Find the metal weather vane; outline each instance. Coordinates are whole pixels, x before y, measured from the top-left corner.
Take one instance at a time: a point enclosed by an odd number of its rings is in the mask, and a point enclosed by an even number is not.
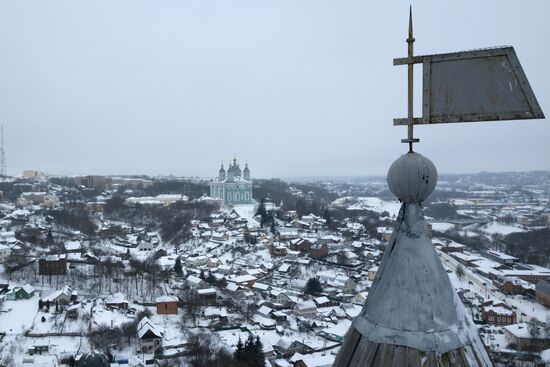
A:
[[[444,123],[531,119],[543,119],[544,115],[523,70],[513,47],[509,46],[502,46],[483,49],[431,55],[414,56],[413,45],[412,6],[409,13],[408,54],[407,58],[397,58],[393,60],[394,65],[408,65],[408,115],[406,119],[400,118],[394,120],[394,125],[407,125],[408,131],[407,139],[402,139],[402,143],[408,143],[411,152],[413,143],[420,141],[413,136],[413,125]],[[423,64],[422,118],[415,118],[413,111],[413,96],[414,64]]]

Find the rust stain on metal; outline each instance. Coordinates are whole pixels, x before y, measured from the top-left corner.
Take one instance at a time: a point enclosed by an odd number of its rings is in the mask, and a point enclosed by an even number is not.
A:
[[[412,26],[407,40],[410,53],[406,59],[394,59],[394,65],[407,64],[410,70],[414,63],[423,63],[423,118],[414,118],[409,111],[407,119],[394,119],[394,125],[408,125],[408,130],[412,131],[412,125],[437,123],[491,121],[544,118],[544,114],[541,109],[512,47],[504,47],[422,56],[413,56],[412,51]],[[412,71],[409,75],[409,106],[412,105]],[[410,142],[412,134],[410,134],[406,142]]]

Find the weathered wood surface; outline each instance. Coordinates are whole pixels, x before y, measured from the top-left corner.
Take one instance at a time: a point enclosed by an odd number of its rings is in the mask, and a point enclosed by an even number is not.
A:
[[[413,348],[388,344],[382,344],[370,342],[354,329],[352,328],[348,334],[348,338],[350,338],[350,343],[345,343],[342,350],[338,355],[333,367],[476,367],[482,365],[469,345],[446,353],[438,357],[435,352],[426,352]],[[467,354],[474,357],[476,363],[473,364],[468,361]]]

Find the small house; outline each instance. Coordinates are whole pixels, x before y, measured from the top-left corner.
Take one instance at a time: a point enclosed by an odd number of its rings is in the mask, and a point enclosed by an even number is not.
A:
[[[82,248],[80,242],[78,241],[65,241],[63,245],[66,253],[80,253],[82,252]]]
[[[61,290],[57,290],[49,294],[41,299],[44,303],[48,302],[51,304],[57,304],[64,305],[69,304],[71,296],[71,291],[70,287],[66,286]]]
[[[265,317],[269,317],[270,313],[272,313],[273,310],[269,307],[265,305],[263,305],[258,309],[258,313],[262,316]]]
[[[282,337],[277,343],[274,347],[280,353],[285,356],[288,356],[297,353],[310,353],[315,350],[309,346],[298,340],[294,340],[287,337]]]
[[[309,251],[310,256],[317,259],[324,258],[328,256],[328,247],[326,243],[317,243],[310,246]]]
[[[166,314],[164,315],[173,314],[178,314],[178,298],[174,296],[163,296],[156,298],[157,315],[158,314]]]
[[[232,276],[226,278],[228,282],[232,282],[238,284],[236,285],[243,286],[252,287],[256,281],[257,279],[255,276],[247,274],[244,275]]]
[[[321,296],[314,299],[314,301],[317,307],[321,308],[324,307],[330,307],[332,304],[330,300],[325,296]]]
[[[335,356],[329,353],[322,355],[313,354],[301,355],[300,353],[296,353],[292,358],[292,361],[294,361],[294,367],[331,367],[335,360]]]
[[[186,279],[190,287],[195,288],[199,288],[205,285],[207,283],[200,278],[194,275],[189,275]]]
[[[211,268],[215,268],[221,265],[222,264],[220,259],[216,258],[209,258],[207,262],[207,267]]]
[[[137,328],[138,338],[140,341],[140,349],[142,353],[153,353],[161,347],[162,334],[151,322],[148,317],[144,317],[138,324]]]
[[[309,251],[309,250],[311,246],[311,242],[306,239],[301,238],[297,238],[290,241],[290,245],[291,249],[296,251],[305,252]]]
[[[16,287],[7,293],[6,294],[6,299],[8,300],[29,299],[33,296],[35,291],[33,287],[31,285],[27,284],[22,287]]]
[[[81,306],[81,304],[79,303],[68,306],[66,309],[66,316],[73,319],[77,319],[78,317],[79,310]]]
[[[269,251],[271,255],[276,256],[283,256],[287,254],[287,252],[288,248],[283,244],[279,242],[273,242],[269,247]]]
[[[105,306],[106,308],[117,309],[121,309],[125,310],[128,309],[128,305],[129,303],[126,299],[124,295],[120,293],[117,293],[106,298],[105,301]]]
[[[297,316],[309,318],[314,318],[316,314],[317,310],[317,308],[313,300],[306,300],[308,301],[297,302],[293,307],[293,313]]]
[[[202,313],[202,316],[207,319],[215,319],[222,324],[227,323],[228,319],[228,316],[227,309],[224,307],[219,308],[215,307],[205,307]]]
[[[138,250],[143,251],[151,251],[156,247],[158,243],[155,243],[151,241],[141,241],[138,246]]]
[[[49,255],[43,258],[39,259],[39,275],[66,275],[67,271],[67,258],[66,254],[60,254],[58,255]]]
[[[276,295],[276,302],[284,307],[288,307],[292,306],[295,302],[297,300],[293,299],[295,298],[288,295],[288,294],[284,292],[280,292],[280,293]]]
[[[212,288],[207,288],[205,289],[201,289],[197,290],[197,294],[199,298],[203,303],[210,304],[215,303],[216,301],[217,294],[216,289]]]
[[[508,325],[516,323],[516,315],[511,307],[502,302],[494,302],[491,300],[481,304],[482,313],[482,317],[484,321],[490,324],[497,325]]]

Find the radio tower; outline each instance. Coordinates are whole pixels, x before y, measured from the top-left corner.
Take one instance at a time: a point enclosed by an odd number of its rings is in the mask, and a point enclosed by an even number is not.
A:
[[[7,174],[7,169],[5,153],[4,146],[4,141],[3,124],[0,129],[0,137],[1,141],[0,142],[0,175],[2,176],[6,176]]]

